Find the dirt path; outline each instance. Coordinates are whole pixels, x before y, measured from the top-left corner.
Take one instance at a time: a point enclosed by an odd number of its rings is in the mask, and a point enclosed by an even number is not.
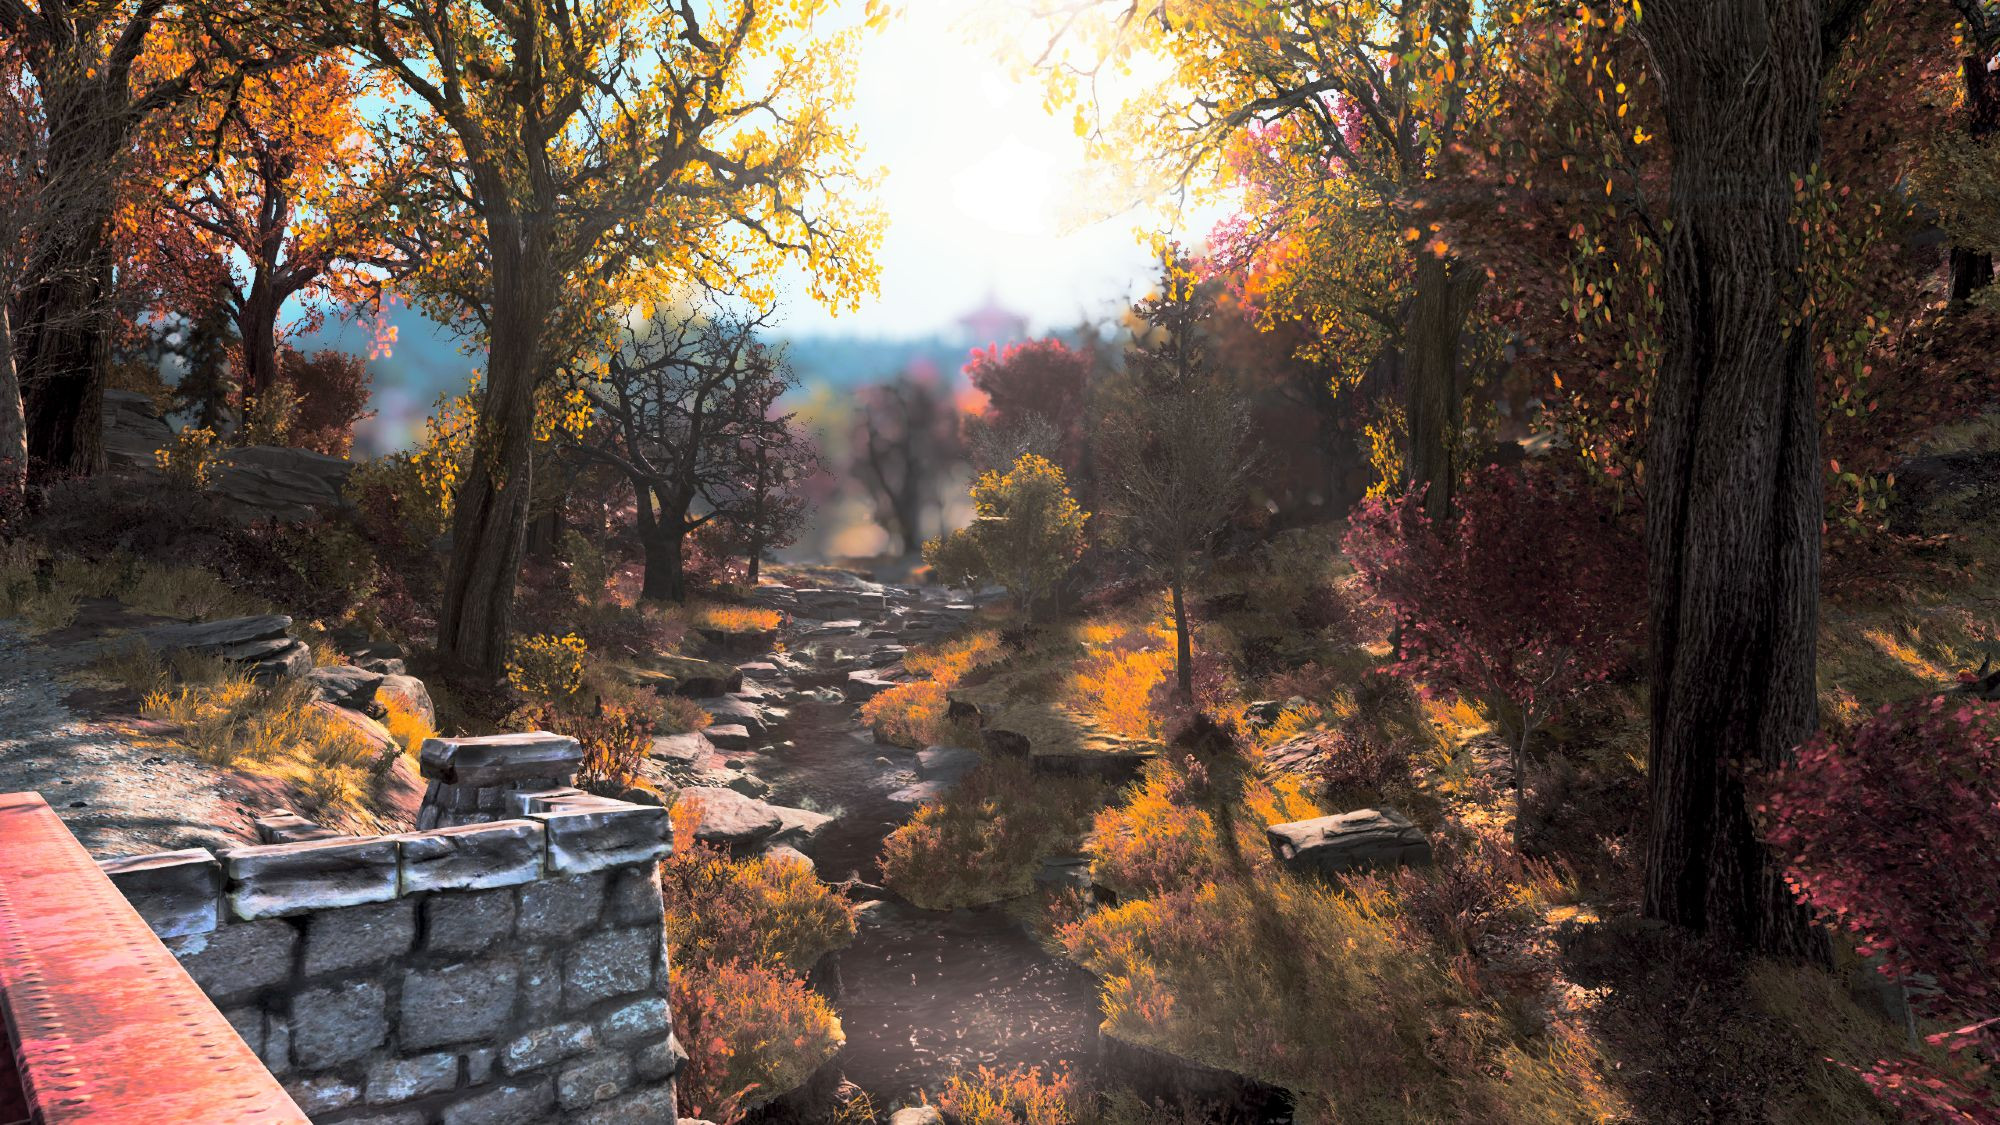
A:
[[[223,772],[172,752],[134,744],[112,727],[82,718],[63,700],[70,689],[60,677],[83,658],[73,650],[46,646],[26,637],[16,623],[0,622],[0,792],[39,791],[91,854],[100,858],[193,847],[227,848],[245,844],[245,816],[226,796]]]

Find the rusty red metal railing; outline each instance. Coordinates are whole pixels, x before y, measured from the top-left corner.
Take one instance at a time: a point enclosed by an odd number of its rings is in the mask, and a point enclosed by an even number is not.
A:
[[[167,1125],[171,1123],[304,1125],[309,1121],[37,793],[0,794],[0,1009],[13,1066],[17,1112],[31,1125]],[[8,1094],[0,1090],[0,1123],[8,1123]]]

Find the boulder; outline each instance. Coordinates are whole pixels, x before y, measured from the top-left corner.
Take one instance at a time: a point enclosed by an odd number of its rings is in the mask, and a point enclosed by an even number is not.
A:
[[[693,802],[699,814],[694,837],[702,842],[727,848],[739,855],[777,834],[783,826],[783,820],[771,806],[726,788],[704,787],[690,787],[679,790],[677,801]]]
[[[227,619],[202,623],[158,626],[144,631],[144,637],[155,648],[168,651],[185,650],[212,654],[229,647],[259,641],[286,639],[293,622],[291,616],[271,614]]]
[[[778,636],[778,629],[728,630],[701,626],[697,631],[717,652],[733,655],[750,655],[765,652],[772,647]]]
[[[710,743],[721,750],[748,750],[752,744],[749,729],[739,724],[717,724],[709,727],[703,732]]]
[[[1327,876],[1353,870],[1430,864],[1433,853],[1428,839],[1409,819],[1392,809],[1357,809],[1341,814],[1269,826],[1266,834],[1273,853],[1279,862],[1295,872]]]
[[[344,504],[343,487],[353,467],[349,461],[302,449],[271,447],[248,447],[224,453],[212,474],[208,489],[235,521],[245,525],[267,520],[283,523],[301,523]]]
[[[661,655],[650,658],[651,667],[627,670],[626,675],[635,684],[650,687],[659,694],[678,694],[698,699],[727,695],[741,689],[743,674],[740,670],[728,664],[685,657]]]
[[[778,863],[792,863],[811,869],[814,865],[812,859],[804,853],[790,846],[783,844],[768,844],[760,854],[766,859]]]
[[[175,440],[171,425],[165,422],[150,396],[143,393],[116,389],[106,389],[103,393],[103,437],[107,466],[113,470],[151,469],[157,466],[155,453]]]
[[[780,831],[771,840],[801,849],[809,849],[822,831],[833,822],[834,817],[809,810],[785,806],[769,805],[770,809],[779,816],[781,823]]]
[[[915,784],[894,791],[888,794],[887,799],[894,803],[913,807],[928,802],[940,799],[947,793],[950,787],[947,783],[936,779],[920,781]]]
[[[763,709],[746,699],[735,696],[726,696],[697,700],[698,704],[719,724],[733,724],[745,728],[752,736],[764,734],[766,728],[766,717]]]
[[[864,702],[897,685],[897,681],[891,680],[871,671],[850,672],[841,686],[845,697],[850,702]]]
[[[888,1120],[888,1125],[945,1125],[945,1119],[937,1108],[929,1106],[919,1106],[900,1109],[891,1114]]]
[[[727,788],[747,796],[760,798],[768,794],[771,788],[768,782],[753,773],[740,769],[734,771],[725,784]]]
[[[981,756],[976,750],[960,747],[933,746],[920,751],[918,755],[918,770],[926,777],[950,783],[954,783],[981,763]]]
[[[377,711],[376,694],[386,677],[349,664],[310,669],[305,677],[315,690],[320,699],[335,706],[366,713]]]
[[[388,696],[398,697],[406,708],[421,716],[427,725],[435,727],[436,723],[435,707],[424,682],[419,678],[404,674],[384,674],[376,691],[378,702]]]
[[[715,747],[701,731],[654,737],[650,751],[652,757],[692,768],[703,764],[712,758]]]

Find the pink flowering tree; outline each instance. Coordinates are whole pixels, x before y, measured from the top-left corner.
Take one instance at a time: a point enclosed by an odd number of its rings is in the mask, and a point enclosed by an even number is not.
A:
[[[1783,858],[1788,883],[1827,925],[1855,934],[1860,952],[1877,958],[1878,970],[1902,984],[1916,1013],[1948,1022],[1951,1029],[1928,1038],[1949,1053],[1949,1067],[1914,1057],[1878,1061],[1860,1074],[1879,1097],[1915,1119],[2000,1125],[2000,1093],[1991,1082],[1991,1066],[2000,1056],[2000,878],[1994,867],[2000,852],[2000,704],[1953,693],[1886,707],[1849,734],[1821,734],[1800,748],[1792,761],[1769,780],[1759,811],[1770,846]]]
[[[1399,652],[1391,671],[1416,682],[1429,697],[1448,693],[1480,699],[1511,736],[1517,796],[1516,836],[1520,829],[1519,804],[1530,738],[1584,688],[1623,669],[1637,648],[1644,598],[1643,549],[1636,534],[1592,494],[1578,475],[1534,462],[1511,468],[1488,466],[1469,473],[1450,517],[1429,517],[1419,494],[1368,500],[1354,511],[1343,547],[1370,598],[1400,623]]]

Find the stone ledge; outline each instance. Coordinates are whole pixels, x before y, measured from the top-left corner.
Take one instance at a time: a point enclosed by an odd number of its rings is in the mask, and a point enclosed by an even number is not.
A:
[[[545,863],[545,834],[541,824],[515,819],[408,834],[401,841],[400,894],[431,891],[488,889],[530,882],[541,876]]]
[[[292,915],[310,911],[388,901],[399,896],[399,838],[391,836],[309,841],[235,849],[221,855],[228,882],[227,893],[233,916],[246,920]]]
[[[420,749],[420,771],[423,776],[456,786],[496,786],[504,782],[553,777],[568,778],[582,762],[582,748],[574,738],[538,731],[468,738],[427,738]]]
[[[206,849],[191,849],[99,861],[99,866],[159,938],[166,939],[213,931],[220,922],[221,863]]]
[[[577,875],[625,865],[655,862],[669,854],[668,819],[665,808],[592,798],[605,803],[586,805],[579,798],[566,798],[567,804],[553,811],[530,813],[528,818],[543,823],[547,834],[547,872],[552,875]]]

